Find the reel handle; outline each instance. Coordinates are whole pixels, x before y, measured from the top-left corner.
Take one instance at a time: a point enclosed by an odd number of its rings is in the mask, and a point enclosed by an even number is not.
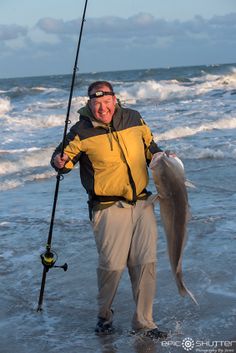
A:
[[[66,262],[65,264],[60,266],[55,265],[52,267],[57,268],[61,268],[66,272],[68,269],[68,265]]]

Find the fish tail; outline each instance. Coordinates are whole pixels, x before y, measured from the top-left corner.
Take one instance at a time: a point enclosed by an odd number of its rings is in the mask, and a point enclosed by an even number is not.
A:
[[[192,299],[195,304],[199,306],[199,304],[196,299],[193,293],[188,289],[183,281],[182,277],[182,273],[181,272],[177,274],[176,279],[176,280],[180,295],[185,296],[185,295],[189,295],[191,299]]]
[[[199,306],[199,304],[197,300],[191,291],[187,288],[183,282],[182,280],[181,283],[178,283],[179,291],[179,293],[183,296],[187,294],[188,294],[194,303]]]
[[[192,292],[186,287],[185,288],[185,289],[187,293],[196,305],[199,306],[199,304]]]

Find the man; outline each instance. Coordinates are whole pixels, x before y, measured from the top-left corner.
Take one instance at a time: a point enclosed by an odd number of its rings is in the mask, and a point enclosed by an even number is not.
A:
[[[154,153],[161,151],[154,141],[150,130],[137,111],[121,107],[118,103],[112,85],[106,81],[98,81],[91,84],[88,89],[89,100],[86,106],[79,110],[80,120],[71,129],[66,138],[64,153],[61,158],[61,144],[57,148],[52,157],[52,164],[55,169],[63,173],[70,171],[76,163],[80,162],[80,175],[82,184],[88,193],[90,217],[92,224],[99,257],[97,270],[98,286],[98,321],[95,331],[99,334],[108,334],[113,332],[112,319],[113,315],[112,304],[123,270],[127,266],[129,271],[136,308],[133,318],[132,325],[134,330],[143,332],[146,336],[157,338],[166,338],[166,333],[159,330],[153,319],[152,310],[156,284],[156,240],[157,230],[153,207],[153,205],[146,200],[150,194],[146,189],[148,182],[148,176],[147,167]]]

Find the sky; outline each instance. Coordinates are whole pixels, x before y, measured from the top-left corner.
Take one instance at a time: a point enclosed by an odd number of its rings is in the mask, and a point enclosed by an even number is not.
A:
[[[236,0],[119,0],[88,0],[84,29],[81,44],[78,66],[80,72],[87,72],[110,71],[196,65],[205,65],[236,62]],[[0,78],[65,74],[72,73],[85,0],[0,0]]]

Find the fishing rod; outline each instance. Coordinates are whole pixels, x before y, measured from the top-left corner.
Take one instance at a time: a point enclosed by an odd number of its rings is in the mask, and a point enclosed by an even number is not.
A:
[[[63,178],[59,170],[56,177],[56,183],[54,195],[50,224],[46,248],[45,252],[40,255],[41,261],[43,266],[43,270],[39,297],[37,311],[42,311],[42,307],[45,287],[47,274],[51,268],[61,268],[66,272],[68,267],[67,263],[61,266],[56,266],[55,264],[57,260],[58,256],[55,251],[51,249],[53,230],[56,209],[59,190],[60,182]],[[85,0],[84,7],[79,36],[76,53],[75,60],[72,77],[69,97],[68,101],[67,112],[65,122],[62,144],[61,153],[61,159],[64,153],[66,136],[67,134],[68,124],[71,124],[69,119],[72,99],[75,81],[76,73],[78,69],[78,61],[81,42],[87,6],[88,0]]]

